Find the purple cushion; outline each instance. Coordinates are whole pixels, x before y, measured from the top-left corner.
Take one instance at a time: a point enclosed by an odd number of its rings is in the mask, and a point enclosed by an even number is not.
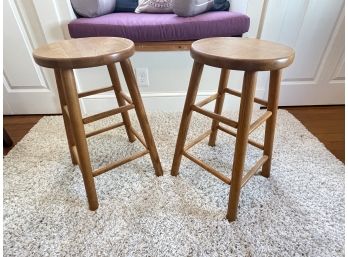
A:
[[[122,37],[130,39],[136,42],[166,41],[195,40],[208,37],[229,36],[239,36],[248,31],[250,23],[249,17],[243,14],[235,12],[220,11],[218,12],[209,12],[188,18],[180,17],[174,14],[153,14],[143,13],[139,14],[131,13],[114,13],[94,18],[80,18],[73,21],[68,25],[70,34],[72,38],[105,36]]]

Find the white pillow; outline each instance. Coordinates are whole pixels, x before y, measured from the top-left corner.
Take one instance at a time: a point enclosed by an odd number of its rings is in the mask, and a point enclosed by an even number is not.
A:
[[[139,2],[138,6],[135,11],[135,13],[144,13],[142,12],[149,13],[173,13],[173,5],[172,0],[139,0]]]
[[[112,13],[115,9],[116,4],[116,0],[71,0],[71,3],[73,8],[80,16],[85,17],[95,17],[105,15],[105,14]]]

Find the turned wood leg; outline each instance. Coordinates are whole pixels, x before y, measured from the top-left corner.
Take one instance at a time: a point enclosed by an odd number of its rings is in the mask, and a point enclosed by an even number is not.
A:
[[[233,221],[236,219],[240,193],[242,179],[245,159],[248,141],[249,129],[252,115],[253,107],[253,101],[255,92],[256,84],[256,72],[245,72],[244,77],[240,107],[236,140],[234,157],[232,171],[232,175],[229,198],[227,216],[228,221]]]
[[[115,64],[111,64],[107,66],[108,68],[109,73],[113,86],[116,97],[119,107],[126,105],[125,99],[121,96],[120,92],[122,91],[121,86],[116,68]],[[129,116],[128,111],[121,113],[123,121],[125,125],[127,135],[130,142],[134,142],[136,139],[132,132],[131,131],[131,124]]]
[[[75,157],[73,153],[73,146],[75,146],[75,142],[70,123],[69,118],[63,109],[66,104],[66,94],[64,88],[61,71],[60,69],[54,69],[56,81],[59,97],[61,107],[62,111],[65,128],[68,143],[71,159],[73,164],[76,165],[78,162]]]
[[[121,66],[129,91],[130,95],[132,99],[139,122],[140,126],[142,130],[147,147],[157,176],[162,176],[163,172],[162,168],[155,143],[153,137],[150,126],[148,121],[143,103],[141,97],[137,84],[131,63],[128,58],[127,60],[120,62]]]
[[[186,98],[182,116],[176,145],[171,172],[172,177],[178,175],[184,147],[189,127],[190,119],[191,121],[192,111],[191,107],[195,102],[197,93],[203,70],[204,65],[197,62],[194,62]]]
[[[272,115],[266,122],[266,126],[264,144],[264,152],[263,154],[268,156],[268,159],[263,166],[262,169],[261,175],[265,177],[269,177],[270,175],[272,155],[273,150],[273,146],[275,131],[277,115],[280,88],[281,78],[281,70],[270,71],[270,78],[268,98],[267,111],[271,111]]]
[[[66,95],[66,101],[69,113],[72,131],[75,139],[77,152],[79,160],[79,164],[82,174],[89,205],[89,209],[93,211],[98,208],[98,202],[91,165],[85,133],[79,102],[78,94],[76,88],[75,80],[73,70],[67,69],[69,70],[61,70],[63,81],[64,88]]]
[[[220,78],[218,90],[218,98],[217,96],[214,112],[217,114],[221,115],[222,110],[225,96],[224,91],[225,88],[227,87],[230,70],[225,69],[221,69],[221,73]],[[215,146],[219,123],[217,120],[213,120],[211,129],[212,131],[209,138],[209,142],[208,145],[211,146]]]

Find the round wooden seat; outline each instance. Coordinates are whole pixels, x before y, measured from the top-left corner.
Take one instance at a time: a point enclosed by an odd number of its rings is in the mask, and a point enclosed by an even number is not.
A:
[[[253,71],[266,71],[282,69],[290,65],[293,61],[295,53],[293,49],[283,45],[267,41],[257,39],[243,38],[217,37],[219,38],[207,38],[194,42],[191,47],[191,55],[193,59],[199,63],[205,64],[216,67],[234,70]]]
[[[83,38],[60,41],[43,46],[37,49],[33,52],[33,56],[36,62],[40,65],[49,68],[61,68],[66,69],[83,68],[100,66],[122,61],[132,56],[135,51],[134,43],[130,40],[122,38],[110,37],[92,37],[90,38]]]

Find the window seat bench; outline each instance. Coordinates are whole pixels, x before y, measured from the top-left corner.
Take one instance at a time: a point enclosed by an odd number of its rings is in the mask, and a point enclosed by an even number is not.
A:
[[[78,18],[72,21],[68,24],[69,32],[72,38],[112,36],[113,37],[122,37],[130,39],[136,43],[136,49],[139,51],[168,51],[189,50],[191,43],[195,40],[210,37],[223,37],[240,36],[249,30],[250,20],[248,16],[237,12],[220,11],[218,12],[208,12],[192,17],[187,18],[179,17],[174,14],[153,14],[143,13],[139,14],[131,13],[114,13],[94,18]]]

